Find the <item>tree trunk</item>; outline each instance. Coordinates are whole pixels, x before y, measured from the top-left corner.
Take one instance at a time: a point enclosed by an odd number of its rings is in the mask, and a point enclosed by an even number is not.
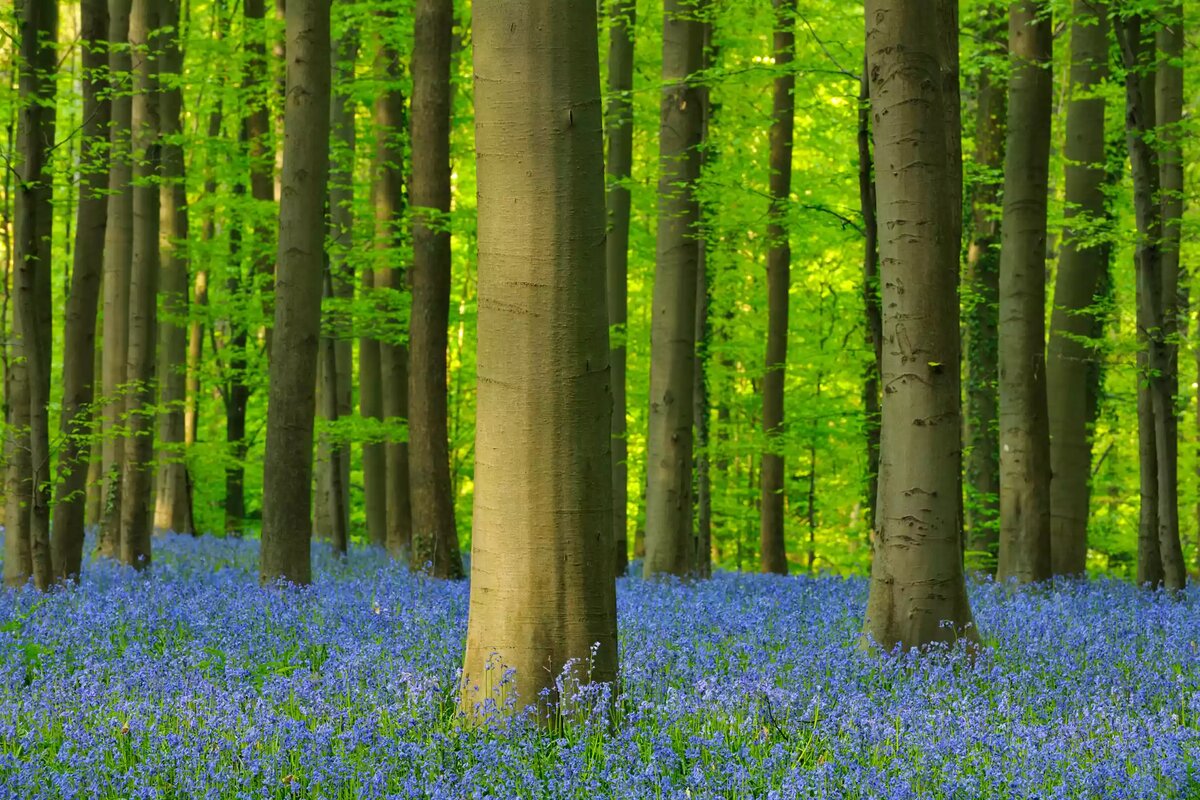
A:
[[[1186,316],[1181,314],[1180,290],[1187,285],[1181,281],[1180,251],[1184,190],[1182,145],[1183,81],[1183,8],[1180,0],[1168,4],[1156,37],[1159,58],[1156,73],[1156,105],[1155,116],[1160,176],[1159,194],[1162,220],[1160,256],[1161,260],[1162,356],[1160,378],[1156,388],[1163,414],[1158,450],[1160,547],[1164,560],[1164,577],[1169,589],[1182,589],[1186,582],[1186,566],[1182,555],[1178,502],[1178,432],[1177,399],[1179,392],[1179,340]]]
[[[330,238],[328,273],[324,286],[326,299],[346,301],[353,297],[352,267],[347,256],[353,248],[353,171],[356,142],[354,119],[354,102],[350,96],[358,50],[356,33],[348,31],[334,44],[332,73],[331,126],[335,147],[331,152],[329,192]],[[349,528],[349,457],[344,442],[326,435],[319,439],[317,462],[317,494],[315,504],[315,532],[318,537],[331,537],[337,549]],[[318,365],[319,411],[328,423],[350,414],[350,341],[345,336],[342,308],[328,316],[325,323],[328,329],[321,341],[322,354]],[[334,496],[335,485],[342,494]],[[341,509],[342,517],[336,517],[337,509]]]
[[[372,198],[374,209],[376,263],[375,268],[376,287],[398,294],[402,287],[400,266],[394,264],[394,256],[404,245],[404,203],[403,186],[404,142],[406,125],[404,99],[399,83],[402,77],[399,55],[391,45],[381,41],[376,62],[377,73],[385,88],[377,95],[374,106],[376,141]],[[410,501],[409,450],[407,441],[397,439],[390,431],[408,419],[408,348],[393,335],[381,337],[380,346],[381,411],[390,428],[384,446],[385,546],[393,558],[408,560],[412,542],[412,510]]]
[[[187,254],[188,228],[185,167],[181,128],[182,94],[174,76],[160,96],[163,183],[160,189],[161,299],[164,317],[158,321],[160,399],[157,491],[154,528],[182,533],[191,532],[187,486],[184,417],[188,336],[188,269]],[[182,75],[183,55],[179,27],[179,0],[160,0],[161,26],[169,29],[162,41],[160,72],[172,76]]]
[[[106,138],[111,116],[111,103],[105,91],[103,72],[107,64],[108,0],[82,0],[80,7],[82,50],[82,113],[79,204],[77,209],[73,266],[64,320],[63,349],[63,403],[60,426],[62,443],[59,456],[53,531],[53,559],[55,576],[59,581],[79,578],[84,540],[86,492],[91,452],[95,367],[95,338],[107,216],[107,171],[101,154],[107,151]]]
[[[281,579],[305,585],[311,580],[310,548],[313,435],[325,226],[323,218],[327,187],[330,123],[331,53],[329,0],[290,0],[286,10],[288,64],[274,328],[271,357],[264,481],[262,545],[260,575],[264,584]]]
[[[153,411],[155,396],[156,304],[160,263],[159,250],[159,204],[160,150],[157,72],[159,41],[154,33],[158,28],[158,4],[153,0],[134,0],[130,16],[129,37],[133,63],[132,143],[133,147],[133,232],[129,292],[128,347],[126,361],[127,393],[125,411],[127,420],[121,493],[120,561],[141,569],[150,564],[151,499],[154,446]]]
[[[113,84],[107,215],[103,268],[103,336],[101,374],[103,404],[100,411],[102,444],[103,500],[98,545],[98,555],[117,558],[120,546],[121,490],[124,455],[124,419],[130,273],[133,230],[131,136],[132,98],[130,92],[132,61],[129,49],[115,46],[108,55],[110,80]],[[132,0],[109,0],[109,42],[127,43]]]
[[[495,696],[500,710],[514,694],[517,709],[536,703],[548,723],[547,705],[567,700],[581,682],[615,682],[617,671],[615,588],[613,577],[611,429],[605,277],[605,211],[602,124],[595,3],[590,0],[502,0],[474,5],[476,132],[479,197],[479,380],[471,598],[461,702],[467,714],[478,713],[478,704]],[[498,686],[508,667],[516,670],[513,683]],[[574,667],[568,681],[555,685],[565,669]]]
[[[879,501],[865,633],[884,649],[918,647],[934,641],[978,640],[966,595],[960,551],[962,526],[957,496],[960,471],[959,345],[957,284],[959,231],[954,229],[956,215],[945,199],[956,195],[950,141],[958,132],[944,130],[954,117],[945,110],[947,88],[943,73],[953,60],[946,46],[953,32],[936,31],[948,22],[946,14],[931,17],[916,4],[889,0],[870,0],[867,5],[867,54],[877,186],[883,318],[883,387]]]
[[[607,155],[607,184],[606,207],[608,218],[606,245],[607,296],[611,336],[610,357],[613,399],[611,427],[612,440],[615,571],[618,576],[625,574],[628,566],[628,498],[626,370],[627,276],[630,221],[630,191],[627,183],[631,176],[633,143],[633,121],[632,100],[634,41],[636,25],[636,0],[615,0],[611,3],[608,60],[608,105],[606,113]]]
[[[10,478],[8,522],[6,541],[4,572],[5,584],[20,586],[32,577],[38,589],[47,590],[53,578],[50,532],[49,476],[50,462],[48,409],[50,394],[51,341],[50,320],[51,235],[53,218],[51,152],[55,139],[55,80],[58,22],[57,4],[21,0],[17,6],[19,31],[19,89],[21,104],[17,121],[17,172],[15,184],[13,304],[14,316],[14,362],[24,359],[21,367],[15,374],[12,416],[16,439],[13,450],[28,448],[27,454],[15,459],[17,469]]]
[[[450,99],[449,75],[454,4],[449,0],[416,0],[415,43],[412,60],[413,79],[412,122],[413,173],[410,194],[413,211],[412,311],[410,318],[410,347],[408,411],[412,522],[412,564],[420,570],[430,563],[434,577],[461,578],[463,571],[456,529],[449,471],[446,356],[451,268],[450,235],[447,227],[451,193],[449,153]]]
[[[879,264],[878,255],[878,230],[876,214],[876,192],[870,141],[871,136],[869,90],[869,80],[865,65],[860,81],[857,138],[860,205],[863,218],[864,245],[862,290],[865,314],[866,342],[873,355],[864,377],[863,398],[867,472],[866,495],[870,524],[874,525],[877,507],[880,434],[880,379],[882,360],[882,312],[880,304]]]
[[[690,4],[680,0],[666,0],[664,7],[661,106],[656,263],[652,305],[649,430],[647,440],[646,551],[644,575],[670,574],[685,575],[693,570],[692,478],[693,438],[693,383],[695,364],[695,320],[698,202],[694,185],[699,177],[702,114],[701,91],[692,78],[701,69],[703,57],[703,26],[692,14]]]
[[[773,0],[775,19],[774,42],[774,62],[780,73],[774,80],[773,116],[770,132],[770,193],[767,270],[768,323],[765,366],[762,384],[763,429],[767,445],[763,452],[761,476],[760,531],[761,570],[767,573],[788,574],[784,532],[785,478],[782,437],[784,426],[784,387],[786,372],[791,251],[786,220],[790,202],[795,105],[794,98],[795,76],[791,68],[795,52],[795,0]]]
[[[966,318],[963,332],[967,369],[964,425],[967,549],[986,555],[982,562],[994,573],[999,544],[999,523],[998,358],[998,331],[1000,216],[995,207],[1000,203],[1005,147],[1005,126],[1007,110],[1007,85],[985,65],[979,71],[976,106],[975,163],[986,170],[976,181],[972,198],[972,228],[968,246],[963,305]],[[1001,58],[1007,51],[1007,16],[1001,2],[987,2],[980,11],[985,54]]]
[[[1005,153],[1004,202],[1000,264],[999,361],[1000,410],[1000,542],[997,578],[1025,583],[1045,580],[1051,576],[1049,484],[1050,480],[1045,361],[1045,275],[1047,203],[1052,92],[1052,75],[1048,66],[1052,52],[1051,21],[1036,0],[1018,0],[1010,7],[1009,48],[1012,62]]]
[[[1111,250],[1107,239],[1096,240],[1097,226],[1103,226],[1107,215],[1105,133],[1105,99],[1100,90],[1108,77],[1107,6],[1088,0],[1075,0],[1071,34],[1071,99],[1067,109],[1065,157],[1066,222],[1058,265],[1047,361],[1047,392],[1049,413],[1051,481],[1051,555],[1053,574],[1083,574],[1086,564],[1092,434],[1097,387],[1092,376],[1098,374],[1100,354],[1092,343],[1102,335],[1102,314],[1097,308],[1098,294],[1103,288]]]

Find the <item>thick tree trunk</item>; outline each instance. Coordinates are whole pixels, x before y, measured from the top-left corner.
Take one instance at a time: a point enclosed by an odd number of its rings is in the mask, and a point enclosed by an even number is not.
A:
[[[80,193],[77,211],[72,273],[64,320],[63,349],[63,403],[60,426],[62,443],[59,456],[53,531],[53,558],[55,578],[59,580],[76,579],[80,573],[84,540],[87,484],[92,448],[92,425],[96,356],[95,339],[107,215],[107,170],[100,155],[108,150],[105,141],[111,117],[111,104],[104,87],[103,71],[107,64],[108,0],[81,0],[81,13],[83,117],[80,163]]]
[[[354,32],[348,30],[334,45],[332,71],[331,128],[335,146],[331,152],[329,189],[330,240],[328,274],[324,286],[326,299],[345,301],[353,297],[352,267],[346,257],[353,247],[353,169],[356,143],[353,102],[350,92],[358,50],[358,40]],[[318,537],[331,537],[338,548],[349,528],[349,456],[346,445],[325,435],[319,439],[317,462],[317,491],[315,503],[315,532]],[[351,413],[350,369],[351,365],[350,341],[344,335],[341,312],[326,319],[327,332],[321,339],[322,354],[318,366],[318,408],[322,417],[329,423]],[[338,508],[343,516],[336,517]]]
[[[127,394],[125,410],[128,435],[125,441],[121,494],[120,561],[141,569],[149,565],[151,556],[151,501],[154,446],[155,358],[157,330],[157,294],[160,264],[159,247],[159,203],[160,151],[157,71],[160,41],[154,33],[159,27],[158,4],[153,0],[134,0],[130,16],[129,39],[133,62],[132,144],[133,148],[133,232],[129,292],[128,345],[126,363]]]
[[[1102,313],[1097,308],[1098,294],[1104,286],[1110,254],[1108,240],[1096,241],[1097,226],[1102,226],[1107,215],[1105,185],[1106,172],[1105,101],[1100,89],[1108,76],[1107,6],[1090,0],[1075,0],[1071,36],[1071,99],[1067,109],[1065,157],[1066,224],[1058,264],[1047,361],[1047,392],[1049,413],[1051,480],[1051,557],[1053,574],[1083,574],[1086,564],[1093,414],[1100,354],[1092,343],[1102,334]]]
[[[1161,257],[1162,359],[1160,379],[1157,389],[1163,414],[1158,450],[1160,546],[1164,559],[1164,577],[1170,589],[1182,589],[1186,581],[1186,566],[1182,556],[1178,503],[1178,432],[1177,399],[1179,391],[1179,338],[1184,326],[1180,290],[1187,285],[1181,281],[1180,252],[1184,189],[1181,121],[1183,110],[1183,8],[1180,0],[1168,4],[1156,36],[1159,59],[1155,76],[1156,102],[1155,118],[1160,176],[1159,192],[1162,224]]]
[[[880,434],[880,379],[882,364],[882,312],[880,301],[878,246],[878,229],[876,211],[876,194],[871,147],[869,81],[865,65],[860,82],[857,136],[860,207],[863,218],[864,245],[862,290],[865,316],[866,342],[873,355],[864,375],[863,398],[867,475],[865,503],[869,510],[869,522],[874,525],[877,507]]]
[[[867,2],[867,67],[870,83],[878,205],[883,318],[883,386],[879,501],[865,632],[885,649],[977,637],[966,595],[960,551],[962,526],[957,495],[960,471],[959,345],[957,284],[959,231],[954,229],[956,215],[945,200],[960,191],[951,185],[954,172],[949,144],[957,132],[944,130],[953,116],[945,110],[947,90],[943,73],[953,61],[946,44],[955,37],[937,30],[948,22],[945,14],[931,17],[916,4],[886,0]]]
[[[51,349],[50,310],[51,235],[53,214],[50,158],[55,139],[55,73],[58,24],[57,4],[21,0],[16,10],[19,29],[19,90],[21,101],[17,122],[13,295],[14,327],[13,361],[24,360],[13,381],[12,418],[16,440],[9,453],[28,447],[28,452],[15,459],[9,483],[6,541],[4,575],[6,585],[22,585],[32,577],[37,588],[46,590],[54,577],[50,544],[49,415]]]
[[[702,117],[701,91],[691,78],[703,67],[703,26],[691,13],[691,5],[680,0],[666,0],[664,7],[662,73],[663,80],[659,145],[658,220],[655,276],[652,305],[649,428],[647,440],[646,548],[644,575],[689,574],[694,565],[692,512],[693,386],[695,363],[695,309],[698,250],[696,232],[699,210],[695,184],[699,176]]]
[[[260,575],[264,584],[281,579],[305,585],[311,580],[310,548],[313,435],[325,226],[323,218],[327,187],[330,122],[330,0],[290,0],[286,10],[288,65],[278,249],[278,268],[270,376],[264,481],[262,545]]]
[[[124,452],[124,420],[130,272],[133,232],[131,134],[132,97],[129,90],[132,78],[131,55],[127,48],[115,47],[109,51],[108,63],[113,86],[107,215],[103,268],[103,336],[101,374],[101,455],[104,486],[98,545],[98,555],[114,558],[118,556],[120,545],[121,495]],[[128,42],[131,0],[109,0],[109,42]]]
[[[461,702],[467,714],[497,694],[498,709],[506,709],[505,698],[516,694],[516,708],[538,703],[547,722],[545,704],[558,702],[556,680],[573,664],[566,694],[585,681],[614,682],[617,664],[611,492],[611,430],[605,278],[603,142],[595,3],[590,0],[499,0],[474,5],[476,132],[479,197],[479,381],[471,599]],[[508,667],[516,670],[511,684],[498,686]]]
[[[1155,129],[1155,109],[1154,38],[1144,34],[1141,16],[1130,16],[1117,26],[1126,69],[1126,128],[1134,188],[1134,204],[1139,236],[1136,250],[1138,331],[1142,341],[1138,366],[1144,370],[1146,388],[1139,394],[1139,459],[1141,468],[1142,506],[1139,534],[1138,581],[1156,584],[1160,581],[1173,590],[1182,588],[1187,578],[1180,545],[1176,482],[1177,474],[1173,395],[1167,376],[1169,365],[1166,314],[1175,304],[1164,297],[1163,209],[1160,199],[1160,161],[1149,140]]]
[[[162,136],[162,185],[160,190],[161,298],[164,315],[159,321],[159,365],[160,396],[158,466],[154,523],[155,529],[186,533],[192,530],[187,487],[184,418],[188,337],[188,277],[187,254],[188,226],[184,155],[181,137],[182,92],[174,77],[182,74],[183,56],[179,27],[179,0],[161,0],[161,26],[168,30],[161,44],[160,73],[174,76],[160,96],[159,107]]]
[[[967,550],[988,554],[983,562],[993,572],[999,545],[998,333],[1000,216],[995,207],[1000,203],[1007,107],[1007,85],[984,65],[978,75],[974,162],[985,170],[974,185],[971,214],[972,228],[968,245],[963,307],[966,318],[963,328],[966,371],[964,430],[966,500]],[[989,56],[998,57],[1007,52],[1007,15],[1002,3],[988,2],[980,9],[984,48]]]
[[[633,125],[632,99],[634,40],[636,21],[636,2],[632,0],[615,0],[611,3],[608,60],[608,105],[606,111],[607,157],[607,184],[606,207],[608,218],[606,245],[607,296],[611,339],[610,354],[613,400],[611,427],[612,441],[615,569],[616,575],[624,575],[628,566],[628,499],[626,367],[627,278],[630,219],[630,191],[626,183],[631,176]]]
[[[1052,52],[1051,21],[1036,0],[1018,0],[1010,7],[1009,46],[1012,68],[1009,90],[1000,271],[999,356],[1000,420],[1000,541],[997,577],[1001,580],[1015,579],[1024,583],[1045,580],[1051,576],[1049,483],[1050,474],[1045,362],[1045,271],[1047,204],[1052,94],[1052,75],[1048,67]]]
[[[385,87],[377,97],[374,106],[376,141],[372,198],[374,210],[377,286],[396,293],[402,289],[401,270],[391,262],[404,243],[404,202],[403,185],[404,143],[406,124],[403,95],[399,85],[402,75],[398,52],[388,44],[381,43],[377,58],[377,72]],[[393,558],[408,560],[411,550],[413,526],[410,493],[408,442],[389,435],[384,447],[384,494],[386,499],[384,544]],[[403,424],[408,418],[408,347],[386,336],[379,344],[380,355],[381,412],[389,424]]]
[[[708,270],[708,242],[705,234],[710,216],[720,212],[714,205],[700,208],[701,232],[697,242],[696,321],[695,326],[697,345],[693,396],[695,435],[694,465],[695,473],[695,572],[699,577],[708,578],[712,573],[712,494],[709,446],[710,439],[709,362],[713,330],[709,313],[711,302],[711,288]],[[701,91],[702,105],[701,149],[702,155],[701,171],[705,169],[714,156],[714,149],[707,146],[713,111],[710,87],[704,86]],[[711,70],[720,52],[713,41],[713,23],[706,17],[703,21],[703,64],[705,70]],[[705,16],[710,5],[705,4],[698,9],[701,16]]]
[[[413,79],[412,124],[413,171],[410,195],[413,212],[412,310],[410,320],[410,348],[408,413],[412,516],[412,563],[418,570],[431,563],[433,576],[445,578],[462,577],[463,568],[459,549],[449,471],[446,379],[446,355],[451,268],[450,235],[447,226],[451,192],[449,154],[450,94],[449,76],[454,4],[449,0],[416,0],[415,41],[412,62]]]
[[[767,267],[768,323],[765,366],[762,384],[763,429],[767,444],[762,456],[760,518],[760,551],[762,572],[787,574],[788,568],[784,534],[785,479],[782,437],[784,425],[784,389],[786,366],[791,253],[786,219],[790,200],[795,103],[794,98],[795,77],[791,69],[795,51],[795,0],[773,0],[775,19],[774,42],[774,62],[781,73],[774,79],[773,117],[770,132],[770,201],[767,236],[769,245]]]

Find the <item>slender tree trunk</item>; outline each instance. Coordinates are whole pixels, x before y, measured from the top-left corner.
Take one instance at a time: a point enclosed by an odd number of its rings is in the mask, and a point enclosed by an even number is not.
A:
[[[1047,364],[1047,389],[1051,451],[1051,552],[1053,574],[1083,574],[1086,563],[1093,413],[1096,407],[1094,379],[1101,355],[1092,343],[1102,334],[1102,312],[1097,309],[1098,295],[1104,285],[1110,255],[1108,241],[1096,241],[1096,229],[1107,217],[1105,133],[1105,99],[1100,90],[1108,76],[1107,6],[1090,0],[1075,0],[1071,36],[1071,99],[1067,109],[1065,157],[1066,219],[1056,279]]]
[[[878,229],[876,215],[876,192],[870,141],[871,137],[868,76],[865,65],[860,84],[857,137],[860,204],[863,220],[864,244],[862,288],[866,327],[866,342],[874,357],[867,367],[863,387],[863,398],[867,472],[866,497],[870,523],[874,525],[877,505],[880,434],[880,378],[882,362],[882,313],[880,301],[878,246]]]
[[[376,98],[374,109],[376,141],[372,198],[374,209],[376,262],[375,287],[398,293],[402,289],[401,269],[393,264],[394,253],[400,250],[404,241],[404,208],[403,175],[406,126],[403,95],[399,85],[402,75],[398,52],[386,42],[381,42],[376,61],[377,72],[386,87]],[[384,446],[385,546],[394,558],[408,560],[412,542],[412,512],[410,493],[408,443],[389,435]],[[384,337],[379,343],[380,357],[381,408],[384,419],[391,425],[403,424],[408,418],[408,348],[391,337]]]
[[[1172,590],[1182,588],[1186,578],[1178,525],[1176,444],[1173,424],[1173,394],[1166,376],[1169,369],[1166,314],[1174,306],[1164,298],[1163,207],[1160,203],[1160,161],[1149,138],[1155,127],[1154,38],[1143,34],[1143,19],[1135,15],[1118,23],[1118,34],[1127,71],[1126,84],[1127,141],[1134,182],[1134,204],[1139,236],[1136,250],[1138,327],[1141,344],[1139,367],[1144,369],[1145,390],[1139,393],[1139,450],[1143,504],[1139,529],[1139,583],[1163,583]]]
[[[1051,21],[1036,0],[1018,0],[1010,7],[1009,46],[1012,61],[1005,155],[1004,205],[1000,267],[999,352],[1001,524],[997,578],[1031,582],[1050,578],[1049,442],[1045,371],[1045,273],[1048,170],[1053,75],[1048,68],[1052,52]]]
[[[879,501],[865,633],[884,648],[920,646],[934,641],[977,640],[967,599],[960,552],[962,524],[956,492],[960,486],[960,362],[957,284],[959,231],[954,229],[957,216],[945,199],[956,194],[951,142],[958,132],[945,129],[955,117],[946,111],[947,89],[944,73],[953,59],[947,47],[953,32],[937,30],[948,23],[948,15],[930,15],[917,4],[885,0],[867,2],[867,66],[870,84],[878,206],[883,319],[883,386]]]
[[[89,457],[86,484],[86,497],[84,517],[86,525],[98,526],[102,518],[104,485],[102,463],[102,441],[96,433],[100,426],[98,418],[91,428],[91,440],[88,446]],[[98,337],[94,333],[93,364],[93,410],[97,401],[96,380],[102,373],[103,349]],[[98,293],[102,297],[103,285],[102,279],[97,287]],[[102,163],[101,167],[107,176],[108,170],[107,163]],[[103,198],[106,218],[108,205],[107,198]],[[111,125],[111,101],[109,102],[109,119]],[[97,329],[102,323],[97,314]],[[101,255],[101,270],[103,273],[103,256]]]
[[[63,403],[60,426],[62,443],[59,455],[53,534],[53,560],[55,577],[59,580],[75,579],[80,575],[85,526],[85,506],[92,441],[93,405],[96,358],[95,338],[107,215],[107,170],[103,156],[107,151],[106,138],[111,116],[111,103],[104,89],[104,72],[107,65],[108,0],[82,0],[80,7],[81,20],[83,116],[80,164],[80,192],[76,218],[73,266],[64,320],[63,351]]]
[[[12,474],[7,498],[9,527],[6,532],[4,575],[6,585],[22,585],[31,578],[41,591],[49,587],[53,573],[50,539],[49,469],[50,463],[48,414],[51,358],[50,311],[51,233],[53,220],[51,154],[55,139],[55,78],[58,23],[57,4],[20,1],[16,10],[19,29],[19,89],[21,104],[17,120],[17,174],[15,184],[13,301],[15,342],[12,355],[24,361],[14,380],[13,422],[17,439],[12,449],[28,448],[27,454],[15,460],[23,470]]]
[[[666,0],[664,5],[662,75],[656,263],[652,305],[649,427],[647,442],[646,551],[644,575],[691,573],[694,564],[692,511],[693,387],[695,363],[695,320],[698,202],[694,185],[699,177],[702,114],[701,91],[692,77],[703,67],[703,26],[692,14],[691,4],[678,0]]]
[[[1187,286],[1181,281],[1180,250],[1184,187],[1181,120],[1183,112],[1183,8],[1180,0],[1168,4],[1156,34],[1157,50],[1155,132],[1158,150],[1162,228],[1161,256],[1162,366],[1157,391],[1163,411],[1159,446],[1157,452],[1159,463],[1159,537],[1168,589],[1182,589],[1186,581],[1186,566],[1182,553],[1178,501],[1178,447],[1179,341],[1186,317],[1179,293]]]
[[[788,574],[784,532],[785,477],[782,438],[784,426],[784,389],[786,366],[791,253],[786,219],[790,201],[795,104],[794,99],[795,76],[791,69],[795,51],[795,0],[773,0],[775,17],[774,62],[781,73],[774,80],[773,118],[770,133],[770,201],[767,237],[769,245],[767,269],[768,323],[765,368],[762,384],[763,428],[767,446],[763,453],[761,475],[760,532],[761,570],[768,573]]]
[[[967,368],[964,427],[966,496],[967,550],[987,554],[984,563],[994,572],[999,545],[999,503],[998,340],[1000,217],[998,210],[1004,161],[1007,102],[1007,84],[985,65],[978,74],[974,163],[987,170],[975,181],[971,209],[972,225],[967,252],[964,300],[965,323],[963,333]],[[989,1],[980,9],[983,47],[989,57],[1002,57],[1007,51],[1007,15],[1002,3]]]
[[[158,322],[160,398],[157,492],[154,520],[154,528],[182,533],[191,532],[187,486],[184,417],[188,336],[188,266],[187,255],[188,227],[185,170],[181,123],[182,93],[175,77],[182,74],[183,56],[179,25],[179,0],[160,0],[161,26],[169,31],[162,38],[160,73],[173,76],[160,96],[159,107],[162,129],[162,185],[160,189],[161,298],[164,315]]]
[[[356,142],[354,119],[354,102],[350,96],[358,50],[356,33],[348,31],[334,44],[331,107],[331,127],[336,146],[331,153],[329,187],[330,240],[328,274],[324,286],[326,299],[343,301],[353,297],[352,269],[346,256],[353,249],[353,170]],[[347,449],[341,442],[326,435],[321,437],[318,445],[315,526],[317,536],[332,538],[337,548],[344,553],[349,525],[349,462]],[[329,315],[325,323],[328,329],[321,342],[322,353],[318,366],[319,410],[328,423],[350,414],[350,341],[344,337],[342,310],[336,314]],[[335,486],[342,494],[335,497]],[[343,517],[335,517],[339,508]]]
[[[615,589],[613,573],[611,429],[605,277],[603,141],[595,3],[590,0],[502,0],[474,5],[476,132],[479,197],[479,380],[471,598],[461,703],[468,715],[493,696],[502,710],[513,694],[517,709],[537,703],[549,722],[546,705],[567,699],[579,683],[615,681],[617,672]],[[508,668],[516,669],[512,684],[497,686]],[[555,683],[570,664],[574,666],[569,681]]]
[[[454,4],[449,0],[416,0],[415,43],[412,60],[413,80],[412,119],[413,174],[410,192],[413,214],[412,310],[410,320],[410,360],[408,410],[413,542],[411,558],[416,569],[432,563],[432,575],[443,578],[460,578],[463,573],[455,522],[449,470],[446,381],[446,356],[451,268],[450,235],[447,228],[451,194],[449,152],[450,98],[449,76]]]
[[[109,53],[110,80],[113,84],[107,218],[103,270],[103,338],[101,376],[103,404],[101,408],[102,466],[104,484],[98,548],[100,556],[116,558],[120,547],[121,489],[124,455],[124,419],[130,273],[133,231],[131,133],[132,98],[130,91],[132,77],[131,54],[126,47],[114,47]],[[109,42],[127,43],[132,0],[109,0]]]
[[[290,0],[286,12],[288,63],[278,250],[278,267],[270,378],[264,481],[261,578],[264,583],[281,579],[306,585],[311,579],[310,547],[313,435],[325,226],[323,218],[327,187],[330,122],[330,0]]]
[[[631,176],[633,125],[632,98],[634,43],[636,23],[636,0],[613,0],[610,6],[608,65],[608,106],[606,112],[607,156],[607,188],[606,205],[608,220],[606,247],[607,295],[611,341],[610,352],[613,398],[611,429],[612,439],[615,569],[617,576],[624,575],[628,566],[628,497],[626,369],[627,277],[630,218],[630,192],[627,182]]]
[[[362,463],[365,513],[368,538],[372,544],[381,547],[386,546],[386,513],[387,505],[385,471],[386,467],[384,442],[371,440],[362,444]],[[359,341],[359,392],[360,414],[365,419],[382,420],[381,354],[379,340],[374,337],[374,331],[368,331]],[[365,296],[376,303],[378,295],[374,293],[376,270],[364,270],[361,287]]]
[[[157,72],[158,66],[158,3],[153,0],[134,0],[130,16],[129,39],[133,62],[132,144],[133,148],[133,234],[130,271],[128,341],[125,376],[129,387],[126,397],[127,438],[125,442],[121,497],[120,560],[140,569],[150,565],[151,499],[154,445],[153,406],[155,399],[156,304],[160,263],[159,250],[159,202],[160,152]]]

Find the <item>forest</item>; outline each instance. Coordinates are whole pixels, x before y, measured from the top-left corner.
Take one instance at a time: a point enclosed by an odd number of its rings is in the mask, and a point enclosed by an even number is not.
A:
[[[1200,312],[1197,255],[1197,6],[1180,0],[121,0],[15,0],[0,5],[0,341],[4,587],[0,587],[0,796],[18,798],[1200,798]]]

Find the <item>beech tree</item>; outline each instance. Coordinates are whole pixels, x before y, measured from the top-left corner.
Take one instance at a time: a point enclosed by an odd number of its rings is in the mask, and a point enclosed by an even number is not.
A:
[[[885,649],[977,637],[966,594],[961,555],[961,521],[958,496],[960,468],[960,377],[959,308],[956,293],[959,231],[954,228],[959,219],[945,199],[957,195],[951,142],[959,133],[946,127],[957,116],[947,112],[948,93],[944,75],[954,62],[947,48],[954,32],[942,30],[952,17],[897,0],[868,0],[866,48],[874,145],[883,319],[883,355],[879,497],[865,630],[872,640]]]
[[[280,205],[274,329],[270,368],[260,576],[264,584],[281,579],[306,585],[311,579],[310,543],[313,440],[316,372],[322,288],[330,115],[331,45],[329,0],[289,0],[285,15],[288,53],[282,180]]]
[[[1048,65],[1052,54],[1051,20],[1037,0],[1019,0],[1010,6],[1009,47],[1012,69],[1009,87],[1000,265],[999,327],[1000,538],[997,577],[1002,580],[1037,581],[1050,577],[1050,458],[1045,365],[1045,268],[1052,78]]]
[[[479,231],[478,403],[471,594],[461,702],[468,715],[496,694],[499,710],[514,693],[519,707],[556,701],[556,679],[573,663],[573,681],[614,681],[617,673],[615,583],[612,573],[611,437],[608,324],[605,296],[605,195],[596,5],[590,0],[498,0],[473,5],[473,19]],[[508,668],[516,670],[510,682],[500,685]]]

